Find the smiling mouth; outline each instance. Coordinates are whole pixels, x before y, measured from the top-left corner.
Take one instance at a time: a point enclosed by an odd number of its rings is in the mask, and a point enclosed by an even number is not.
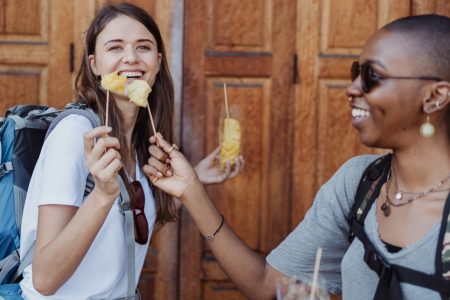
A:
[[[126,77],[129,79],[138,79],[142,77],[144,73],[142,72],[121,72],[118,74]]]
[[[354,118],[359,118],[366,117],[370,116],[370,112],[366,110],[358,108],[353,108],[351,111],[353,119]]]

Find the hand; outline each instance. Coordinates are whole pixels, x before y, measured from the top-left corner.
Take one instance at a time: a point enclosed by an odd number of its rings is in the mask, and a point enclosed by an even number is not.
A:
[[[84,145],[85,157],[89,172],[93,176],[95,184],[94,191],[109,200],[115,200],[118,196],[120,192],[120,186],[118,180],[118,171],[122,168],[121,157],[119,152],[120,146],[118,139],[107,135],[111,131],[111,127],[100,126],[85,134],[84,139]],[[93,141],[97,139],[95,143]]]
[[[233,178],[240,174],[243,170],[244,164],[244,160],[242,155],[236,157],[234,163],[233,168],[228,160],[224,169],[220,168],[220,146],[219,146],[195,166],[195,170],[197,174],[200,181],[204,184],[221,183],[228,179]]]
[[[170,150],[171,146],[168,142],[164,140],[158,132],[157,137],[153,136],[150,139],[150,148],[149,146],[150,157],[147,165],[144,165],[143,170],[145,173],[155,186],[175,197],[179,198],[184,195],[185,192],[196,183],[200,184],[200,183],[194,170],[182,153],[175,149]]]

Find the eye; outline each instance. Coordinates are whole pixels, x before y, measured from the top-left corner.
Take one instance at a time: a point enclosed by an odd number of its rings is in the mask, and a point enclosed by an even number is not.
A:
[[[138,50],[145,51],[150,51],[151,49],[151,47],[147,45],[138,45],[137,48]]]
[[[114,45],[110,47],[109,46],[108,51],[118,51],[122,50],[122,47],[119,45]]]
[[[374,80],[378,80],[382,78],[382,76],[377,73],[371,66],[368,71],[368,75],[370,79]]]

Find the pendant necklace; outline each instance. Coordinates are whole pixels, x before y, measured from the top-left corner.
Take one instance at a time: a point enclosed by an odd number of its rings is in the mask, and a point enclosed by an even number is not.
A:
[[[448,191],[450,188],[439,189],[442,185],[450,179],[450,173],[439,182],[438,184],[427,190],[422,192],[411,192],[399,191],[395,192],[395,201],[399,201],[403,199],[405,195],[412,195],[412,197],[408,198],[405,202],[397,203],[392,202],[389,196],[389,192],[391,184],[392,167],[389,172],[387,182],[386,180],[385,195],[385,200],[381,207],[381,211],[382,210],[385,217],[389,216],[391,212],[391,207],[400,207],[411,203],[417,199],[424,197],[432,193],[440,192],[444,191]]]

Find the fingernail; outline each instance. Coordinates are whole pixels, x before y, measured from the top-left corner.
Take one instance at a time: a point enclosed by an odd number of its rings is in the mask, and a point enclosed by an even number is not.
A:
[[[172,176],[174,174],[169,170],[168,169],[167,174],[168,176]]]
[[[161,172],[157,172],[157,176],[160,177],[164,176],[163,175]]]

